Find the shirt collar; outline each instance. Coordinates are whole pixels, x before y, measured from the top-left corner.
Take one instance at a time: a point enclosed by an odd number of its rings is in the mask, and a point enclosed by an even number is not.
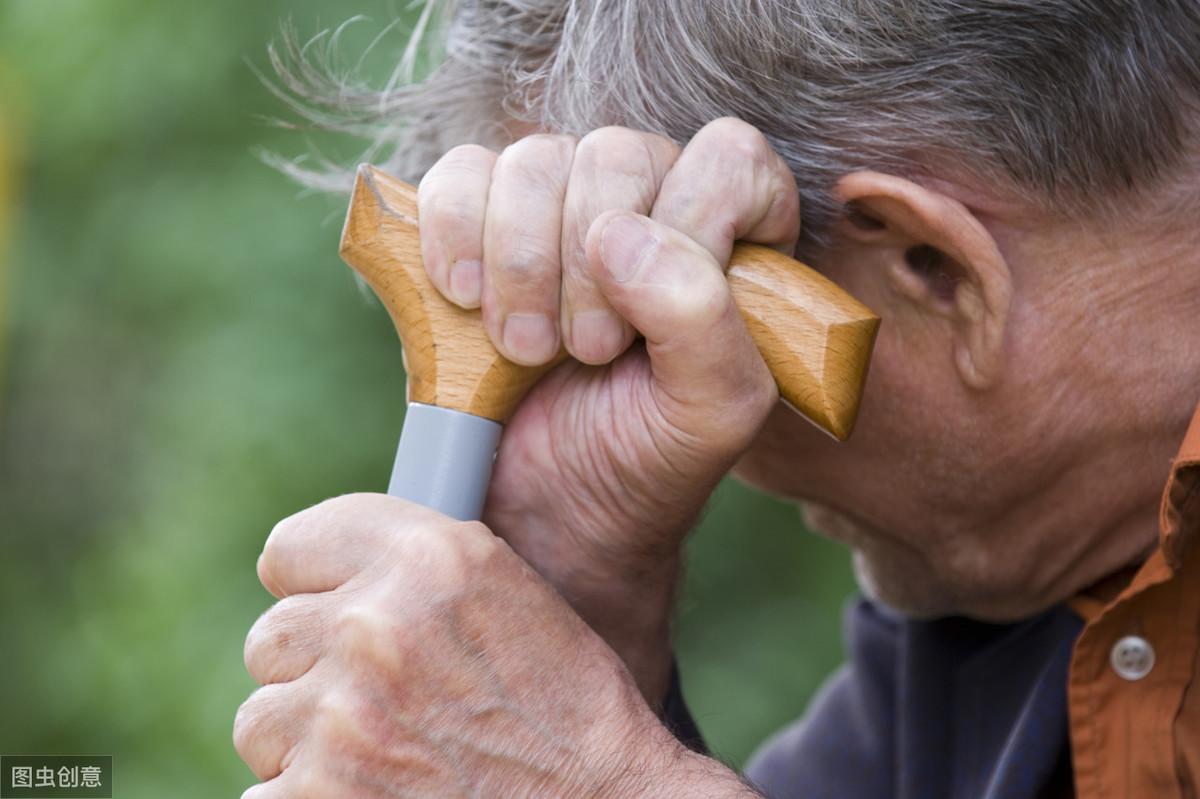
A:
[[[1172,579],[1181,568],[1191,547],[1200,537],[1200,406],[1198,406],[1176,457],[1161,501],[1159,546],[1144,563],[1126,568],[1068,600],[1068,605],[1088,623],[1097,619],[1110,607],[1150,586]]]
[[[1200,405],[1193,416],[1180,450],[1173,463],[1171,476],[1163,495],[1160,516],[1160,544],[1166,560],[1173,570],[1177,570],[1183,562],[1190,548],[1200,534]]]

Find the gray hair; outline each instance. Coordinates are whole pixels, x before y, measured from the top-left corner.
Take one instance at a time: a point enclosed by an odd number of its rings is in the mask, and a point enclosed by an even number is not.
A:
[[[372,143],[367,155],[401,176],[414,180],[444,151],[465,141],[501,148],[522,131],[536,129],[581,135],[603,125],[620,125],[660,133],[681,143],[714,117],[736,116],[758,127],[793,169],[801,192],[808,244],[819,241],[839,210],[829,191],[842,174],[865,167],[905,174],[956,172],[986,182],[1042,209],[1082,219],[1104,213],[1169,181],[1195,152],[1195,123],[1200,102],[1200,3],[1195,0],[538,0],[453,0],[425,5],[393,77],[381,89],[333,68],[327,54],[316,58],[291,34],[270,51],[281,94],[309,123],[366,137]],[[284,163],[284,168],[311,186],[345,188],[345,172],[328,162],[316,168]],[[411,79],[421,58],[436,64],[421,81]]]

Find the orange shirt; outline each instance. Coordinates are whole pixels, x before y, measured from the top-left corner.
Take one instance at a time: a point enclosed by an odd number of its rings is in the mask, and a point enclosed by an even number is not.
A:
[[[1193,545],[1200,534],[1200,411],[1198,407],[1176,459],[1162,501],[1160,517],[1160,545],[1117,596],[1107,603],[1083,600],[1071,604],[1087,622],[1074,647],[1068,687],[1069,716],[1076,796],[1080,799],[1148,798],[1181,799],[1200,796],[1200,682],[1196,677],[1200,665],[1200,556]]]

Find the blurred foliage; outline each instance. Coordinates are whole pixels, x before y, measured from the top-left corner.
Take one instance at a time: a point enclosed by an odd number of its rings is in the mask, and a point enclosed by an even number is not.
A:
[[[119,797],[230,797],[253,780],[229,744],[232,714],[253,687],[241,664],[242,636],[270,601],[255,579],[254,561],[274,521],[332,494],[384,486],[401,420],[403,387],[398,346],[384,313],[364,297],[334,252],[344,200],[307,195],[258,161],[255,148],[297,154],[314,145],[348,158],[351,146],[265,124],[262,117],[287,113],[246,64],[265,65],[265,44],[289,17],[306,32],[366,13],[344,42],[351,53],[403,9],[379,0],[166,3],[137,0],[4,0],[0,9],[0,126],[9,137],[23,129],[7,294],[0,292],[7,344],[0,417],[0,753],[112,753]],[[689,699],[715,750],[737,763],[771,730],[800,712],[814,687],[841,658],[838,612],[851,583],[845,552],[803,533],[793,510],[726,483],[694,541],[678,641]],[[399,34],[381,49],[394,58],[402,43]]]

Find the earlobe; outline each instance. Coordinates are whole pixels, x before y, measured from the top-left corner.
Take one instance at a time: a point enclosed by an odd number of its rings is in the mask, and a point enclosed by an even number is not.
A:
[[[900,177],[862,170],[845,176],[837,185],[836,194],[848,207],[837,234],[857,248],[872,250],[872,259],[884,261],[892,286],[903,299],[925,314],[949,318],[952,325],[952,358],[961,380],[972,389],[984,390],[996,383],[1004,369],[1005,336],[1008,322],[1012,283],[1008,266],[991,233],[965,205],[945,194]]]

